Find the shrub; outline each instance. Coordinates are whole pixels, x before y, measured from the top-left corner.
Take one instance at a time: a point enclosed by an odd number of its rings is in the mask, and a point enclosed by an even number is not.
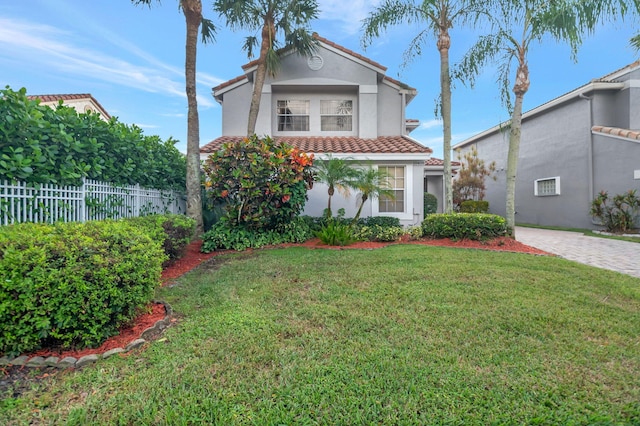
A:
[[[400,226],[388,226],[384,227],[376,224],[371,226],[358,226],[354,233],[354,238],[358,240],[376,241],[383,242],[390,242],[397,241],[406,233],[404,228]]]
[[[202,252],[210,252],[221,249],[227,249],[241,251],[250,248],[258,248],[270,245],[286,243],[298,243],[303,242],[312,237],[313,234],[309,226],[307,221],[301,218],[297,218],[286,224],[280,226],[276,229],[270,230],[265,230],[239,227],[232,224],[225,218],[223,218],[211,227],[212,228],[204,234],[203,239]]]
[[[151,215],[125,219],[122,221],[127,221],[143,228],[148,235],[162,247],[169,261],[182,257],[187,246],[193,237],[195,232],[195,220],[184,215],[170,214],[164,214],[160,215]]]
[[[393,227],[400,227],[400,221],[397,217],[377,216],[370,216],[372,217],[367,217],[359,219],[358,223],[359,225],[368,226]]]
[[[489,209],[489,202],[487,201],[465,200],[460,205],[460,213],[487,213]]]
[[[422,226],[410,226],[405,230],[406,234],[408,234],[410,239],[413,240],[417,240],[423,237],[423,231]]]
[[[28,99],[25,88],[15,91],[7,87],[0,92],[0,179],[17,180],[33,183],[79,186],[83,177],[124,185],[138,184],[150,188],[183,190],[185,186],[186,170],[186,157],[174,146],[178,142],[170,138],[164,142],[157,136],[146,136],[139,127],[126,125],[113,118],[107,122],[95,113],[79,113],[72,107],[60,105],[53,109]]]
[[[437,209],[438,201],[436,196],[432,194],[425,192],[424,195],[424,215],[433,214],[437,212]]]
[[[505,235],[507,231],[506,220],[499,216],[491,214],[479,213],[454,213],[452,214],[438,214],[430,215],[423,220],[422,227],[424,236],[432,238],[440,238],[465,239],[479,240],[493,238]]]
[[[94,347],[116,333],[122,325],[133,318],[152,299],[154,289],[159,283],[162,263],[166,258],[161,249],[144,231],[127,222],[101,221],[83,224],[73,223],[49,225],[27,223],[0,227],[0,334],[0,353],[16,354],[34,350],[45,344],[71,348]]]
[[[224,144],[223,149],[213,154],[205,161],[204,168],[208,179],[204,185],[208,188],[209,198],[214,204],[221,203],[226,213],[227,220],[231,225],[247,229],[274,229],[292,220],[303,210],[307,197],[307,186],[312,180],[311,169],[313,158],[287,144],[280,144],[268,137],[261,139],[254,135],[250,138],[238,142]]]
[[[640,208],[640,196],[636,196],[636,190],[630,190],[625,193],[616,195],[610,198],[606,191],[602,191],[598,195],[592,202],[590,214],[601,221],[602,225],[610,232],[625,232],[633,228],[636,219]]]
[[[343,223],[338,220],[329,220],[316,234],[322,243],[332,246],[346,246],[356,241],[354,231],[351,225]]]

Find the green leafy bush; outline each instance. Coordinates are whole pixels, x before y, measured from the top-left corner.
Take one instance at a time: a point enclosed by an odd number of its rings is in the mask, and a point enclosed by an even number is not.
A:
[[[460,213],[487,213],[489,209],[489,202],[482,200],[479,201],[475,200],[467,200],[460,203]]]
[[[270,245],[286,243],[298,243],[303,242],[311,238],[313,234],[306,220],[298,218],[280,226],[276,229],[265,230],[241,227],[231,224],[227,218],[223,218],[213,225],[211,229],[204,234],[203,239],[202,251],[206,253],[221,249],[227,249],[241,251],[250,248],[258,248]]]
[[[249,229],[274,229],[292,220],[303,210],[307,197],[307,184],[312,183],[311,166],[314,159],[296,148],[283,144],[279,144],[269,137],[261,139],[254,135],[252,137],[238,142],[224,144],[222,150],[211,155],[204,163],[204,169],[207,176],[206,185],[211,202],[223,204],[228,222],[234,226]]]
[[[124,185],[138,184],[151,188],[184,190],[186,174],[186,157],[175,147],[176,141],[170,138],[164,142],[157,136],[146,136],[139,127],[126,125],[113,118],[106,123],[97,113],[79,113],[72,107],[60,105],[53,109],[28,99],[25,88],[13,92],[8,86],[0,92],[0,180],[19,180],[31,183],[67,185],[79,186],[83,177]]]
[[[350,224],[343,223],[338,220],[329,220],[320,230],[316,232],[316,237],[319,238],[322,243],[332,246],[345,246],[357,241],[354,230]]]
[[[166,258],[159,245],[146,234],[145,230],[123,221],[97,221],[83,224],[75,223],[60,223],[49,225],[29,223],[0,227],[0,353],[16,354],[34,350],[45,344],[70,348],[95,347],[117,332],[122,325],[133,318],[153,298],[153,292],[159,281],[162,263]]]
[[[193,238],[195,231],[195,220],[184,215],[170,214],[164,214],[160,215],[152,215],[123,219],[145,230],[148,235],[162,247],[169,261],[182,257],[186,247]]]
[[[354,235],[355,239],[359,240],[389,242],[398,241],[406,232],[404,228],[400,226],[383,226],[376,224],[369,226],[359,226],[355,228]]]
[[[370,216],[372,217],[359,218],[358,225],[369,226],[394,227],[401,227],[399,218],[395,217],[379,216]]]
[[[602,191],[598,195],[592,202],[590,214],[601,221],[602,225],[610,232],[626,232],[633,228],[640,209],[640,196],[636,195],[636,190],[630,190],[625,193],[610,197],[606,191]]]
[[[438,201],[436,196],[430,193],[425,192],[424,195],[424,215],[433,214],[437,212]]]
[[[505,235],[507,231],[506,220],[499,216],[491,214],[479,213],[455,213],[451,214],[433,214],[425,218],[422,224],[423,233],[425,237],[436,238],[443,238],[481,240],[493,238]]]

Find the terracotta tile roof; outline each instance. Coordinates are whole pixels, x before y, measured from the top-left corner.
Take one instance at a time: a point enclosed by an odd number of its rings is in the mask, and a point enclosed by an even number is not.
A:
[[[618,128],[603,126],[593,126],[592,131],[606,134],[614,136],[622,137],[631,139],[640,140],[640,131],[626,129]]]
[[[425,161],[425,166],[444,166],[444,160],[437,158],[433,158],[433,157],[428,160]],[[457,161],[451,161],[451,165],[457,167],[458,167],[462,164],[461,163]]]
[[[432,152],[431,148],[426,147],[407,137],[401,136],[392,136],[380,137],[373,139],[363,139],[355,137],[312,137],[290,136],[288,137],[275,137],[276,141],[286,143],[308,153],[349,153],[354,154],[358,153],[379,154],[402,154],[417,153],[428,154]],[[225,142],[236,142],[244,139],[244,136],[222,136],[199,148],[201,153],[213,153],[220,149]]]
[[[71,100],[76,100],[89,99],[93,101],[101,111],[106,119],[110,119],[110,115],[108,113],[100,103],[90,94],[49,94],[45,95],[27,95],[28,100],[34,100],[39,99],[43,102],[57,102],[60,100],[64,101]]]
[[[239,76],[234,78],[228,81],[224,82],[217,86],[212,89],[214,93],[215,92],[219,90],[232,85],[243,80],[243,79],[247,79],[246,75],[241,75]]]

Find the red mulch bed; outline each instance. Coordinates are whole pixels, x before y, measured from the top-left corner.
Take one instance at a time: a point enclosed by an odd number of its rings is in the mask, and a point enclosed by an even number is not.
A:
[[[86,355],[103,353],[111,349],[125,346],[140,336],[144,330],[152,326],[159,320],[163,319],[166,313],[163,304],[153,304],[149,306],[150,312],[140,315],[129,325],[122,328],[119,334],[108,339],[99,348],[91,349],[61,351],[54,348],[45,348],[29,355],[34,356],[56,356],[62,358],[69,356],[79,358]],[[403,243],[478,249],[516,252],[540,255],[550,255],[550,254],[505,237],[484,242],[469,240],[452,241],[448,239],[410,241]],[[189,244],[183,257],[171,263],[163,270],[161,278],[163,285],[167,285],[174,279],[191,270],[207,259],[230,251],[219,251],[211,253],[203,253],[199,252],[203,241],[199,240]],[[359,242],[343,247],[337,247],[324,245],[317,239],[313,239],[301,244],[284,244],[277,247],[299,246],[320,249],[332,249],[336,250],[349,249],[374,249],[384,247],[394,243],[370,242]]]

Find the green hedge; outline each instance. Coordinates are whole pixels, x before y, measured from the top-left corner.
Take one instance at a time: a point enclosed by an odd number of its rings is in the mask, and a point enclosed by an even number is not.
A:
[[[162,247],[169,261],[182,257],[186,247],[192,239],[195,233],[195,220],[184,215],[170,214],[159,214],[133,218],[123,219],[145,230],[148,235]]]
[[[162,264],[166,257],[159,244],[151,239],[144,230],[126,221],[97,221],[84,224],[74,223],[47,225],[30,223],[0,227],[0,354],[17,354],[35,350],[43,346],[59,346],[63,348],[96,347],[110,336],[115,335],[123,324],[135,317],[139,310],[150,302],[160,277]]]
[[[506,220],[500,216],[491,214],[479,213],[455,213],[451,214],[433,214],[426,217],[422,224],[424,237],[480,240],[498,237],[506,235],[507,231]]]
[[[460,213],[487,213],[489,209],[489,202],[487,201],[465,200],[460,205]]]

